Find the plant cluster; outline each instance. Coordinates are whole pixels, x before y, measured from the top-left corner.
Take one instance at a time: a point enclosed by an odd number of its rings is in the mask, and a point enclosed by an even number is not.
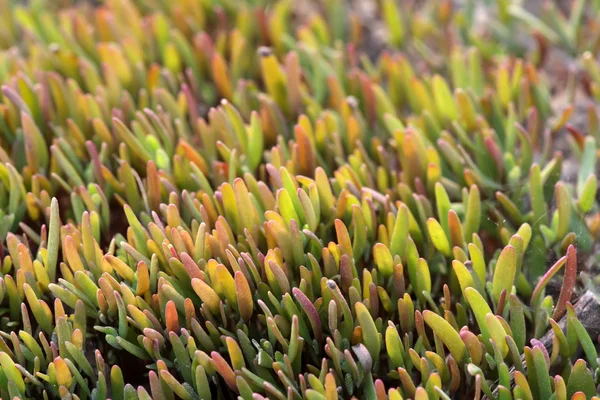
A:
[[[32,0],[27,6],[0,0],[0,399],[241,399],[245,400],[426,399],[597,399],[600,371],[598,332],[578,313],[577,298],[592,292],[592,304],[600,300],[593,287],[598,281],[594,259],[600,231],[596,176],[600,125],[594,101],[600,98],[600,66],[592,55],[598,42],[598,1],[575,0],[568,17],[554,10],[547,21],[508,0],[457,5],[445,0],[405,7],[392,0],[378,0],[372,16],[342,0],[299,2],[288,0],[105,0],[100,3]],[[557,47],[581,67],[560,91],[539,54]],[[574,105],[554,101],[563,92],[588,98],[583,129],[570,122],[578,115]],[[492,20],[484,31],[475,23],[477,7],[484,7]],[[523,31],[538,44],[524,48],[514,33]],[[386,32],[382,50],[373,55],[379,27]]]

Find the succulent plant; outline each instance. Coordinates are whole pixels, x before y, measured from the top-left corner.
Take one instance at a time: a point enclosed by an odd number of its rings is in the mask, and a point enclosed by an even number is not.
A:
[[[574,1],[567,19],[555,9],[542,18],[516,2],[432,1],[406,6],[392,0],[373,1],[374,15],[357,5],[337,0],[304,3],[285,0],[105,0],[101,2],[33,1],[26,5],[0,0],[0,398],[8,399],[327,399],[598,399],[600,379],[600,305],[597,258],[600,229],[597,170],[600,129],[596,107],[600,94],[600,66],[596,60],[598,1]],[[539,55],[550,48],[565,51],[582,66],[561,87]],[[491,34],[474,22],[480,6],[489,17]],[[522,29],[537,38],[537,46],[515,40]],[[584,95],[586,103],[583,118],[574,101]]]

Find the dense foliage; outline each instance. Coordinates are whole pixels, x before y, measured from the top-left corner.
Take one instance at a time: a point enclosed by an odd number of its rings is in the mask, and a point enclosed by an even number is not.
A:
[[[599,277],[596,256],[600,225],[596,175],[600,125],[596,101],[600,99],[600,66],[593,56],[600,45],[600,1],[575,0],[566,11],[548,2],[543,10],[526,9],[516,1],[417,1],[415,6],[403,1],[179,0],[31,1],[26,5],[0,0],[0,395],[1,399],[284,399],[333,400],[340,398],[381,399],[590,399],[600,383],[599,332],[578,312],[577,299],[590,293],[594,304]]]

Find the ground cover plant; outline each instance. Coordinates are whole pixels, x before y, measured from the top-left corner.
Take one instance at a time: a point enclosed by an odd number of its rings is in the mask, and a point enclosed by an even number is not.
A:
[[[0,399],[269,399],[278,400],[393,399],[597,399],[600,381],[600,215],[597,174],[600,131],[599,1],[543,2],[495,1],[194,0],[0,1]]]

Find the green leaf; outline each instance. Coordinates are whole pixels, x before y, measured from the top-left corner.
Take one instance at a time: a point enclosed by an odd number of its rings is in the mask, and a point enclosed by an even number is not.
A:
[[[405,365],[404,360],[404,347],[401,340],[397,330],[391,321],[386,330],[385,337],[385,343],[387,351],[393,366],[396,369]]]
[[[544,399],[548,399],[552,396],[552,391],[549,373],[549,368],[542,350],[538,347],[534,347],[532,350],[533,358],[533,362],[535,366],[536,381],[538,385],[539,398]]]
[[[400,12],[394,0],[384,0],[382,4],[382,15],[385,21],[387,28],[390,33],[390,43],[396,47],[400,47],[403,45],[405,37],[404,26]]]
[[[464,225],[465,237],[469,241],[473,234],[478,232],[480,227],[481,215],[481,206],[480,193],[478,188],[475,184],[470,187],[466,211],[465,221]]]
[[[450,244],[447,236],[439,222],[433,218],[429,218],[427,221],[427,226],[430,238],[433,244],[437,250],[444,255],[448,257],[452,255]]]
[[[511,16],[523,22],[527,26],[543,34],[550,42],[555,43],[559,41],[559,36],[546,24],[536,16],[517,4],[512,4],[514,5],[509,6],[508,10]]]
[[[355,305],[355,310],[357,318],[362,330],[362,339],[363,343],[367,348],[373,360],[376,361],[379,359],[379,354],[381,350],[381,336],[369,311],[362,302],[357,302]]]
[[[60,221],[58,200],[52,197],[50,211],[50,217],[48,237],[46,268],[50,282],[56,282],[56,269],[58,256],[58,252],[60,244]]]
[[[437,182],[435,185],[435,197],[437,209],[437,214],[441,225],[448,238],[450,234],[448,223],[448,211],[450,210],[451,204],[446,190],[441,183]],[[465,237],[470,238],[470,235]]]
[[[496,302],[498,302],[501,294],[504,289],[507,293],[511,292],[514,283],[517,266],[516,253],[515,248],[509,245],[504,248],[500,254],[497,261],[492,283],[492,294]]]
[[[578,173],[577,184],[577,195],[581,198],[584,191],[585,184],[589,177],[595,174],[596,170],[597,158],[597,150],[596,140],[591,136],[586,136],[585,138],[583,152],[581,157],[580,166]]]
[[[468,302],[475,316],[478,325],[485,342],[488,343],[491,336],[490,331],[486,322],[486,315],[491,313],[491,309],[486,301],[478,291],[474,288],[466,288],[464,291],[464,295]]]
[[[534,164],[531,168],[530,173],[530,178],[529,182],[530,188],[530,195],[533,212],[533,217],[532,226],[535,227],[541,225],[548,225],[548,211],[544,197],[542,177],[540,168],[538,164]]]
[[[446,81],[441,76],[436,74],[432,79],[432,88],[437,110],[446,120],[452,121],[458,119],[458,114],[454,99]]]
[[[556,191],[555,195],[557,206],[558,223],[556,231],[557,239],[560,240],[568,233],[569,227],[571,220],[571,197],[567,190],[566,186],[561,182],[556,183]]]
[[[592,208],[594,204],[596,197],[598,187],[598,179],[595,174],[590,174],[583,184],[581,191],[579,195],[578,205],[581,212],[585,213],[589,212]]]
[[[47,145],[40,131],[30,115],[25,112],[21,112],[21,118],[25,143],[25,150],[28,163],[32,170],[32,172],[44,172],[48,168],[49,160],[49,154]]]
[[[508,350],[508,346],[505,339],[507,335],[507,333],[498,319],[498,317],[491,313],[487,313],[485,317],[485,322],[490,333],[492,339],[497,347],[500,351],[503,358],[507,356]]]
[[[21,374],[14,362],[8,354],[4,352],[0,352],[0,365],[2,368],[2,372],[5,374],[9,381],[13,381],[16,386],[21,394],[25,394],[25,383]]]
[[[385,245],[381,243],[377,243],[373,249],[373,255],[375,264],[384,277],[390,277],[393,273],[394,265],[392,255],[389,249]]]
[[[522,305],[518,297],[511,293],[509,297],[510,309],[510,318],[509,322],[512,332],[514,341],[520,350],[525,344],[526,340],[526,333],[525,318]]]
[[[248,163],[252,171],[256,170],[262,159],[264,135],[262,130],[261,123],[259,116],[257,112],[253,112],[251,116],[250,122],[250,126],[246,128],[248,133]]]
[[[466,267],[463,263],[457,260],[452,260],[452,266],[454,271],[458,279],[462,291],[469,287],[474,287],[474,281],[470,271]]]
[[[596,394],[596,389],[592,373],[587,367],[586,362],[582,359],[578,359],[573,366],[568,379],[567,388],[567,398],[570,399],[576,392],[581,391],[586,395],[586,398],[590,398]]]
[[[434,312],[429,310],[423,310],[423,317],[425,321],[435,333],[443,342],[450,351],[453,357],[460,363],[464,361],[467,353],[466,351],[466,347],[457,331],[444,319]]]
[[[571,321],[572,326],[575,330],[577,338],[583,349],[586,356],[588,362],[594,371],[598,368],[597,356],[596,348],[586,329],[576,316],[572,306],[568,303],[568,317]]]
[[[405,204],[401,204],[399,208],[396,217],[394,226],[390,240],[390,246],[389,251],[391,252],[392,256],[399,255],[403,257],[405,252],[406,246],[406,242],[408,237],[409,231],[409,218],[408,209]]]

